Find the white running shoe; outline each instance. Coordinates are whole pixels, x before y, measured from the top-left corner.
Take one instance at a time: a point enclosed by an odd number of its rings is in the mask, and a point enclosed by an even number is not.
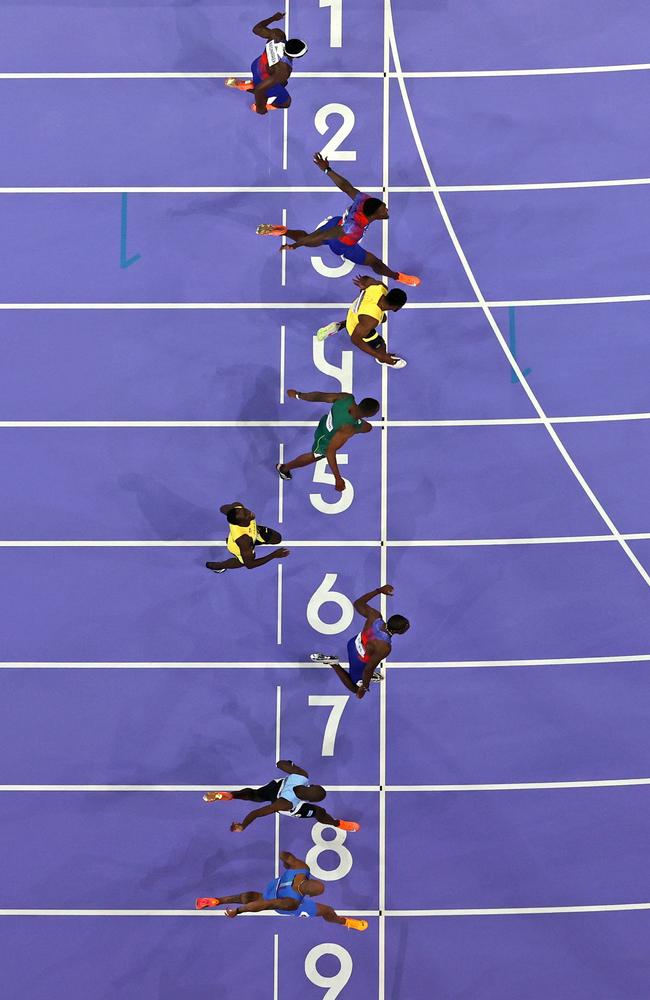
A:
[[[394,365],[390,365],[386,364],[385,366],[389,368],[400,369],[406,367],[407,363],[405,359],[399,358]],[[380,360],[379,358],[375,358],[376,363],[380,365],[384,365],[385,363]]]
[[[314,334],[318,342],[323,341],[332,335],[338,332],[339,328],[338,322],[333,322],[321,328]]]
[[[339,663],[339,658],[336,656],[315,652],[315,653],[310,654],[310,660],[313,662],[327,663],[328,664]]]
[[[371,682],[380,682],[384,680],[384,675],[380,670],[376,670],[373,675],[371,679]]]

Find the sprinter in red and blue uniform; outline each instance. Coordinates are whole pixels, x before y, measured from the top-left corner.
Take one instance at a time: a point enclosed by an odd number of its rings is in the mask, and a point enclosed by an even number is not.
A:
[[[252,62],[251,69],[253,77],[252,81],[228,77],[224,85],[232,88],[253,93],[255,100],[251,107],[257,114],[266,114],[269,109],[287,109],[291,103],[291,98],[286,87],[293,68],[293,60],[302,57],[308,50],[307,44],[299,39],[287,40],[284,32],[278,28],[269,28],[270,24],[285,17],[283,13],[279,12],[256,24],[252,32],[268,41],[263,53]]]
[[[369,267],[378,275],[414,287],[422,284],[419,277],[391,270],[383,261],[360,245],[367,228],[372,222],[388,220],[389,216],[386,204],[380,199],[358,190],[345,178],[332,169],[327,159],[317,152],[313,158],[315,165],[330,178],[337,187],[351,199],[352,203],[342,215],[330,216],[321,222],[315,231],[310,233],[302,229],[291,229],[283,225],[263,224],[257,227],[257,235],[286,237],[295,242],[282,244],[281,251],[294,250],[301,247],[311,248],[326,245],[335,256],[344,258],[356,264]]]
[[[391,615],[385,622],[379,611],[369,605],[369,601],[382,594],[392,596],[394,589],[391,585],[385,585],[358,598],[354,603],[354,609],[366,619],[362,630],[348,641],[347,646],[349,666],[347,670],[341,666],[339,657],[322,653],[313,653],[310,657],[311,661],[330,665],[346,688],[352,692],[360,699],[367,693],[371,682],[383,680],[383,675],[379,669],[379,665],[391,652],[393,636],[404,634],[410,627],[409,620],[399,614]]]

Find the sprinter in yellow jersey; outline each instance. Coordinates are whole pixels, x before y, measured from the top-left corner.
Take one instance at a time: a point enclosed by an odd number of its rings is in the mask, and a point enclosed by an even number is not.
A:
[[[220,507],[221,513],[225,514],[230,527],[226,544],[228,551],[232,553],[232,558],[219,562],[206,562],[206,567],[217,574],[244,566],[249,569],[258,567],[267,563],[274,558],[284,558],[290,554],[288,549],[284,548],[277,549],[265,556],[256,559],[255,552],[255,544],[267,544],[276,545],[281,542],[281,535],[273,529],[257,524],[254,513],[236,501]]]
[[[406,303],[407,297],[404,291],[395,288],[389,291],[385,283],[369,277],[354,277],[353,282],[360,290],[360,294],[350,308],[345,321],[331,323],[319,329],[316,334],[316,340],[321,341],[345,328],[350,336],[353,343],[362,351],[374,357],[377,363],[399,368],[405,367],[406,363],[403,359],[387,352],[386,342],[377,329],[385,320],[387,312],[396,312]]]

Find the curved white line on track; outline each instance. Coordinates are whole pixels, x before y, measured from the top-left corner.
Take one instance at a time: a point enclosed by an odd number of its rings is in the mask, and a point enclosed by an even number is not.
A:
[[[0,310],[12,311],[93,310],[232,310],[347,310],[350,302],[217,302],[205,301],[200,302],[0,302]],[[549,299],[527,299],[420,302],[410,302],[405,305],[405,309],[441,310],[521,307],[537,307],[633,303],[650,301],[650,293]]]
[[[405,111],[420,160],[442,219],[464,271],[487,320],[509,363],[517,375],[521,385],[565,462],[601,518],[647,586],[650,587],[650,575],[627,543],[585,479],[550,421],[513,355],[484,297],[460,243],[437,186],[423,145],[410,101],[401,67],[401,61],[394,28],[391,0],[387,0],[390,44]]]

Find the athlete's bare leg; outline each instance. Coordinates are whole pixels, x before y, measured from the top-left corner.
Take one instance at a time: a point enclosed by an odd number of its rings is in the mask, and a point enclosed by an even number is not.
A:
[[[283,471],[290,471],[294,469],[305,467],[319,460],[312,452],[308,453],[305,453],[288,462],[282,464],[279,468]]]
[[[347,689],[356,694],[357,692],[357,687],[351,679],[347,670],[345,670],[339,663],[329,664]]]

